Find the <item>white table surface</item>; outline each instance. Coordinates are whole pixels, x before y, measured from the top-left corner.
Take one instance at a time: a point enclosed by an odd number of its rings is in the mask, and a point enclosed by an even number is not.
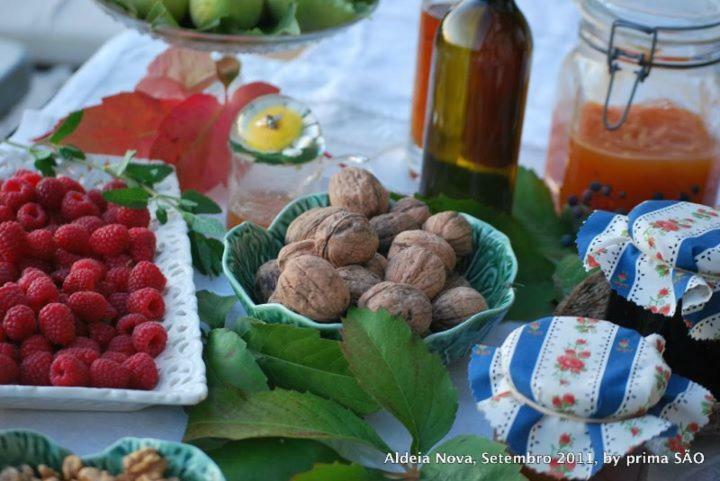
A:
[[[243,81],[264,80],[280,86],[283,92],[308,103],[320,118],[331,153],[358,153],[374,156],[404,144],[407,138],[410,96],[414,68],[419,0],[383,0],[375,17],[339,36],[312,47],[290,62],[255,56],[243,56]],[[163,44],[128,30],[107,43],[73,76],[51,102],[41,111],[27,111],[14,139],[25,141],[45,132],[60,118],[73,110],[97,103],[105,96],[133,89],[151,60],[165,48]],[[553,102],[555,82],[562,59],[575,42],[577,14],[570,0],[518,0],[533,29],[535,45],[532,77],[520,163],[542,171]],[[187,423],[183,408],[155,407],[132,413],[91,413],[0,410],[0,428],[27,428],[42,432],[79,454],[95,452],[122,436],[145,436],[171,440],[180,440]],[[459,361],[450,368],[461,398],[459,414],[450,436],[465,433],[489,435],[488,427],[475,410],[466,382],[466,361]],[[389,415],[379,414],[369,418],[393,448],[406,449],[408,442],[407,434]],[[374,165],[382,180],[392,185],[402,183],[403,165]],[[223,278],[212,280],[196,275],[196,287],[230,295],[230,287]],[[488,344],[498,344],[513,327],[514,323],[503,323],[487,339]],[[665,466],[666,477],[655,473],[651,479],[678,478]],[[553,11],[551,22],[547,11]]]

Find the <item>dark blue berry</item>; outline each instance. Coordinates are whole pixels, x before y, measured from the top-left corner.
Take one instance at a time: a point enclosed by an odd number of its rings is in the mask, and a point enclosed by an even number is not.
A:
[[[612,191],[612,187],[609,185],[603,185],[601,189],[601,194],[607,197],[608,195],[609,197]]]
[[[621,199],[625,199],[627,197],[627,193],[623,191],[620,191],[618,194],[619,198]]]
[[[575,206],[572,208],[572,212],[575,218],[580,219],[584,217],[585,213],[585,209],[581,206],[577,205],[579,206]]]
[[[575,206],[577,205],[579,201],[577,196],[573,195],[569,197],[568,198],[567,202],[570,207]]]
[[[682,201],[688,201],[690,200],[690,196],[684,192],[681,192],[679,196],[679,200]]]
[[[627,210],[622,208],[619,208],[618,210],[617,208],[615,212],[620,215],[627,215]]]
[[[589,186],[589,189],[594,192],[598,192],[600,191],[602,186],[601,183],[597,182],[591,182]]]
[[[582,196],[582,200],[583,204],[588,205],[589,205],[592,199],[593,195],[592,191],[588,190],[587,190],[583,192]]]
[[[563,247],[572,247],[574,241],[573,236],[569,234],[566,234],[562,236],[560,240]]]
[[[664,198],[664,194],[660,192],[657,192],[652,195],[652,200],[663,200]]]
[[[696,195],[700,193],[701,189],[699,185],[693,185],[691,188],[691,192]]]

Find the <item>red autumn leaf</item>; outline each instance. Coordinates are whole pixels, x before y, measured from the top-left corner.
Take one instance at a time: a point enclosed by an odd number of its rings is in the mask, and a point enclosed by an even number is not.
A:
[[[176,47],[170,47],[152,61],[148,68],[146,76],[136,85],[136,90],[143,92],[156,98],[175,99],[184,99],[195,93],[200,93],[217,80],[216,66],[209,53],[202,52]]]
[[[226,105],[222,105],[214,96],[203,94],[193,95],[175,107],[163,120],[158,129],[158,135],[150,152],[150,158],[158,159],[176,165],[182,189],[192,188],[205,192],[220,184],[226,184],[229,170],[230,150],[228,144],[230,128],[239,110],[252,100],[260,96],[280,92],[277,88],[269,84],[257,82],[245,85],[236,90]]]

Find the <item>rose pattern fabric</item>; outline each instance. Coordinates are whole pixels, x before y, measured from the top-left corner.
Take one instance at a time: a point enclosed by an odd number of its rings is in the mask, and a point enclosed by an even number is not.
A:
[[[720,211],[700,204],[672,201],[648,201],[639,205],[626,216],[603,211],[595,211],[580,229],[577,240],[578,250],[587,270],[600,267],[613,289],[620,295],[654,313],[670,317],[675,315],[678,305],[682,300],[682,316],[694,339],[720,339],[720,215]]]
[[[698,430],[707,423],[714,400],[706,389],[673,373],[661,357],[666,344],[660,335],[645,336],[605,321],[574,317],[554,317],[532,322],[513,331],[499,348],[480,345],[474,349],[469,369],[469,381],[478,408],[493,427],[496,440],[507,444],[513,453],[547,457],[527,465],[532,469],[556,478],[588,479],[603,467],[603,453],[623,456],[644,443],[654,453],[663,454],[686,451]],[[587,462],[594,459],[598,464]]]

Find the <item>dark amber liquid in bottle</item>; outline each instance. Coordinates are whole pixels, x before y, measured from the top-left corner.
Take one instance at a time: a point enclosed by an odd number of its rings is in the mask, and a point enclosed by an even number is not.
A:
[[[465,0],[444,19],[436,39],[430,101],[428,105],[421,193],[428,196],[443,194],[456,198],[473,198],[485,204],[505,210],[511,209],[529,77],[532,40],[527,22],[513,0]]]

